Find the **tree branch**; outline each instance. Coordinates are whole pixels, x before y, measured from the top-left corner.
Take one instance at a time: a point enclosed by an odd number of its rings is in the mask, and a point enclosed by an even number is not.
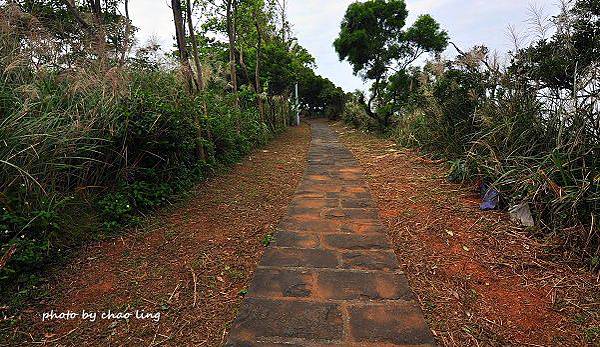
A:
[[[454,42],[450,41],[449,42],[457,51],[460,55],[466,55],[466,53],[461,50]],[[488,68],[489,71],[494,71],[486,60],[482,59],[478,59]]]
[[[82,16],[77,7],[75,3],[75,0],[62,0],[62,1],[66,6],[69,12],[73,15],[76,20],[89,34],[93,34],[93,28]]]

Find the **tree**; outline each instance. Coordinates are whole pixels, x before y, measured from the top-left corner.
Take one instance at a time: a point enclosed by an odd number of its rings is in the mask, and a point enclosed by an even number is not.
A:
[[[257,1],[257,4],[253,7],[252,11],[252,15],[254,19],[254,23],[256,31],[257,37],[256,43],[255,62],[255,74],[254,78],[255,90],[257,94],[257,104],[259,111],[261,119],[264,123],[264,107],[263,103],[262,98],[263,89],[260,77],[261,59],[263,40],[263,27],[265,26],[265,22],[262,9],[264,5],[263,1]]]
[[[282,41],[286,41],[287,40],[290,33],[290,25],[287,19],[287,0],[274,0],[274,4],[275,4],[279,13],[281,23],[280,36],[280,37]]]
[[[331,119],[337,119],[341,114],[345,105],[346,97],[345,92],[328,79],[315,74],[313,70],[308,66],[298,70],[298,77],[301,107],[312,116],[325,116]]]
[[[555,18],[558,30],[550,38],[538,40],[528,47],[517,51],[511,67],[512,71],[525,77],[539,88],[557,88],[573,92],[575,82],[587,68],[596,63],[600,54],[600,2],[593,0],[578,0],[569,8],[565,9],[563,13]]]
[[[125,20],[125,35],[123,47],[120,60],[120,65],[124,65],[127,54],[130,52],[130,46],[131,26],[131,22],[129,14],[129,0],[124,0]]]
[[[195,35],[193,22],[192,17],[192,9],[191,0],[186,0],[186,6],[187,22],[190,35],[190,40],[192,44],[192,52],[197,72],[197,86],[200,91],[204,90],[205,86],[202,68],[202,64],[201,64],[198,51],[196,35]]]
[[[192,94],[195,90],[200,91],[204,89],[204,84],[202,76],[202,71],[193,29],[191,9],[191,0],[186,0],[186,9],[193,53],[198,75],[197,79],[194,78],[189,58],[189,53],[187,48],[185,28],[183,21],[183,17],[181,4],[181,0],[172,0],[172,8],[174,20],[179,60],[182,72],[186,81],[187,93]],[[196,139],[196,155],[201,160],[205,160],[206,156],[202,139],[202,127],[201,120],[196,117],[195,122],[198,135]]]
[[[186,86],[188,93],[193,93],[193,79],[191,66],[189,61],[189,57],[185,37],[186,37],[181,4],[181,0],[171,0],[172,9],[175,27],[178,55],[182,73],[186,81]]]
[[[236,28],[237,0],[225,0],[226,12],[226,20],[228,40],[229,50],[229,60],[231,84],[233,93],[237,93],[238,89],[237,80],[237,74],[236,65],[237,65],[235,52],[236,48],[236,41],[237,33]],[[236,98],[236,106],[239,107],[239,99]]]
[[[13,0],[0,2],[1,11],[5,11],[5,5],[14,6],[24,13],[31,13],[40,25],[47,23],[53,23],[43,28],[47,42],[61,47],[58,54],[49,54],[49,50],[42,50],[35,53],[31,58],[36,60],[36,66],[51,66],[59,69],[71,67],[92,56],[100,59],[96,60],[105,66],[110,66],[113,60],[120,60],[123,55],[129,48],[129,43],[135,31],[134,27],[128,24],[128,3],[124,0],[106,0],[101,2],[94,0]],[[121,14],[119,8],[124,2],[126,15]]]
[[[244,84],[255,93],[257,107],[263,121],[267,105],[263,103],[266,97],[280,96],[282,100],[289,100],[295,83],[299,83],[302,105],[313,114],[323,115],[327,112],[332,115],[338,112],[344,92],[331,82],[316,76],[313,70],[315,61],[306,49],[301,46],[291,34],[286,17],[287,1],[275,0],[209,0],[205,3],[210,6],[210,10],[204,11],[210,15],[202,29],[220,34],[216,36],[226,39],[218,43],[222,63],[227,64],[231,74],[235,73],[235,83],[240,90]],[[235,12],[228,11],[228,6],[236,1]],[[234,39],[230,40],[230,32],[235,32]],[[329,108],[329,101],[336,105]],[[231,30],[232,23],[236,28]]]
[[[356,2],[350,5],[341,24],[341,28],[338,38],[334,41],[334,46],[341,60],[347,60],[353,67],[355,74],[360,75],[366,80],[374,80],[371,97],[366,108],[367,113],[372,117],[377,116],[373,110],[373,102],[379,99],[383,87],[391,72],[397,72],[405,70],[414,62],[425,53],[431,52],[436,53],[442,52],[448,44],[448,35],[430,15],[421,15],[412,26],[404,30],[408,13],[404,0],[370,0],[363,2]]]

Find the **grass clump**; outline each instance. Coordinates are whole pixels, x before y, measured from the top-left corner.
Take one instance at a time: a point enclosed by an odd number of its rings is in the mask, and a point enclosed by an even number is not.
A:
[[[52,32],[56,18],[39,18],[15,4],[0,5],[0,176],[0,295],[3,303],[14,304],[27,297],[48,263],[58,259],[85,240],[102,239],[125,227],[139,224],[143,213],[164,205],[221,166],[236,162],[253,148],[263,145],[290,123],[291,111],[288,98],[258,94],[244,86],[236,93],[228,91],[227,62],[216,58],[206,64],[206,88],[198,93],[188,93],[178,65],[159,55],[156,46],[141,47],[136,54],[123,62],[91,41],[82,39],[74,43],[66,39],[67,31]],[[76,56],[63,53],[80,43],[83,48]],[[263,98],[263,111],[258,109],[257,98]],[[204,154],[199,156],[199,146]]]
[[[466,52],[460,51],[455,59],[434,58],[423,67],[407,69],[404,85],[387,84],[386,95],[379,98],[377,112],[383,112],[387,109],[398,109],[392,115],[392,124],[383,130],[403,145],[417,147],[436,156],[448,159],[451,167],[449,177],[452,181],[477,181],[500,191],[502,208],[526,204],[532,211],[536,226],[533,231],[559,245],[557,254],[575,255],[591,269],[600,269],[600,119],[598,97],[600,91],[598,79],[600,65],[599,58],[598,6],[588,1],[574,1],[565,4],[558,15],[547,23],[540,21],[545,29],[552,27],[552,36],[541,33],[529,46],[515,49],[508,64],[501,64],[483,45]],[[353,105],[348,105],[345,120],[355,126],[372,129],[382,126],[362,112],[353,112]],[[356,96],[354,102],[362,102]]]

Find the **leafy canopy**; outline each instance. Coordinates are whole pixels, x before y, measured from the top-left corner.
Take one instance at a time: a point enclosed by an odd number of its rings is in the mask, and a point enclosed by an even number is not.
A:
[[[425,53],[441,53],[448,45],[448,35],[430,15],[420,15],[412,26],[405,28],[408,13],[404,0],[369,0],[364,2],[356,2],[350,5],[341,24],[339,36],[333,43],[341,61],[346,59],[353,67],[354,75],[360,75],[366,80],[376,80],[371,88],[372,94],[364,109],[370,117],[375,118],[382,128],[388,127],[398,109],[393,103],[406,102],[415,78],[409,78],[407,72],[409,66]],[[376,101],[376,111],[371,110],[373,101]]]
[[[566,90],[573,90],[575,80],[579,78],[582,73],[596,63],[600,54],[600,2],[596,0],[579,0],[572,7],[554,19],[558,29],[550,38],[544,38],[535,42],[531,46],[518,50],[513,60],[511,68],[513,72],[527,78],[543,88],[558,88]]]
[[[408,14],[404,0],[370,0],[363,2],[357,2],[350,5],[341,24],[341,28],[338,38],[334,41],[334,46],[341,60],[347,59],[353,66],[355,75],[361,73],[365,79],[381,79],[390,69],[403,70],[425,52],[441,52],[446,48],[448,41],[448,35],[430,15],[421,15],[414,24],[405,31],[404,28]]]

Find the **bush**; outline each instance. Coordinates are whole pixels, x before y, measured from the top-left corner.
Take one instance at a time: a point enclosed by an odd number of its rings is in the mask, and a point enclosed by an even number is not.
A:
[[[0,295],[16,290],[20,291],[35,278],[36,271],[63,251],[89,239],[99,239],[139,222],[142,212],[160,207],[220,167],[237,161],[252,149],[265,143],[291,123],[290,95],[294,84],[300,82],[301,103],[309,108],[336,112],[343,104],[343,91],[313,72],[314,57],[290,38],[281,38],[274,26],[271,7],[252,9],[263,21],[242,23],[252,40],[239,40],[246,55],[239,55],[237,87],[232,83],[228,48],[220,39],[225,18],[211,17],[209,32],[184,33],[184,40],[198,39],[199,48],[192,45],[193,57],[201,60],[202,64],[193,63],[193,74],[173,58],[184,56],[180,49],[163,55],[157,42],[149,42],[145,47],[132,47],[137,29],[117,6],[94,6],[88,3],[77,3],[81,18],[75,16],[66,1],[0,1],[0,178]],[[259,37],[258,47],[251,41]]]
[[[598,40],[589,40],[598,24],[598,8],[585,1],[576,1],[565,7],[553,24],[560,28],[555,35],[516,52],[508,66],[502,66],[489,57],[485,47],[477,47],[449,61],[438,58],[428,63],[418,77],[418,88],[408,95],[406,90],[395,90],[394,80],[389,82],[386,91],[389,95],[405,95],[404,99],[412,102],[381,106],[382,113],[392,109],[397,120],[395,128],[383,130],[393,134],[398,142],[410,146],[417,146],[424,150],[449,159],[451,168],[448,178],[454,181],[482,181],[500,191],[503,208],[527,203],[533,211],[537,234],[561,240],[565,250],[576,251],[594,270],[600,266],[600,229],[598,221],[600,209],[600,118],[597,101],[598,92]],[[363,118],[350,113],[343,119],[357,127],[366,128]],[[351,109],[355,106],[348,103],[347,108]]]
[[[6,56],[0,63],[0,108],[5,117],[0,123],[0,137],[4,141],[0,148],[0,208],[0,257],[15,246],[17,250],[0,272],[0,293],[26,288],[46,262],[56,258],[59,249],[71,248],[82,242],[139,223],[139,213],[159,207],[209,174],[217,165],[234,163],[253,148],[267,142],[282,126],[278,123],[269,126],[261,121],[256,105],[256,96],[248,90],[239,92],[240,109],[233,107],[235,95],[222,93],[220,86],[214,85],[203,94],[189,95],[185,92],[177,72],[166,69],[147,69],[143,66],[115,68],[104,71],[94,65],[77,73],[61,73],[54,71],[41,71],[34,74],[27,65],[18,73],[7,68],[8,61]],[[70,211],[80,211],[89,218],[77,221],[77,226],[68,225]],[[198,157],[197,147],[200,142],[208,154],[204,160]],[[202,125],[201,139],[198,124]]]
[[[345,104],[341,118],[344,122],[353,126],[359,129],[370,131],[377,129],[378,125],[376,121],[371,117],[369,117],[365,109],[366,106],[362,100],[360,95],[353,95]]]
[[[430,66],[444,66],[437,74],[426,74],[422,78],[430,81],[420,89],[425,101],[401,119],[395,132],[398,142],[436,153],[451,160],[450,180],[475,180],[487,182],[501,193],[503,206],[508,207],[523,203],[528,203],[534,212],[539,231],[546,235],[559,236],[564,245],[591,260],[599,256],[600,234],[594,216],[600,215],[599,200],[600,146],[593,122],[597,122],[598,115],[592,103],[585,105],[579,97],[558,91],[549,91],[558,97],[551,102],[518,74],[487,62],[485,51],[479,47],[451,62],[434,62]]]

